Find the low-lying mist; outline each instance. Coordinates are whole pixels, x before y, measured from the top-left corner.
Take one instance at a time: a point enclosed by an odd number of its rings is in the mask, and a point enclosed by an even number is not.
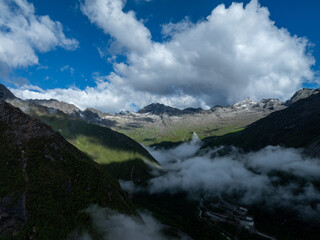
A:
[[[143,240],[172,240],[177,239],[186,240],[190,239],[188,237],[183,235],[178,238],[171,237],[164,234],[164,230],[167,226],[163,225],[152,217],[149,213],[143,212],[138,212],[141,218],[134,216],[130,216],[119,213],[107,208],[101,208],[96,205],[91,205],[86,211],[87,214],[89,214],[93,221],[94,226],[98,233],[101,239],[110,240],[122,239],[120,240],[132,240],[136,239]],[[91,240],[92,238],[88,232],[74,232],[69,236],[68,240]]]
[[[247,205],[262,203],[269,207],[281,207],[297,213],[301,218],[308,219],[315,219],[319,220],[320,212],[320,159],[314,159],[303,155],[301,150],[285,148],[278,146],[269,146],[257,152],[242,153],[239,149],[232,147],[221,147],[205,151],[201,151],[201,141],[194,135],[192,141],[180,145],[174,148],[167,150],[157,150],[153,148],[148,148],[149,152],[161,163],[163,172],[157,174],[154,178],[150,180],[148,191],[152,194],[163,192],[175,193],[181,191],[188,192],[192,197],[211,196],[231,196],[236,199],[239,203]]]
[[[301,150],[285,148],[278,146],[269,146],[259,151],[246,153],[234,147],[218,147],[214,149],[201,149],[201,143],[195,133],[191,141],[167,150],[161,150],[153,148],[147,148],[162,166],[161,170],[155,169],[154,176],[149,182],[147,188],[140,186],[135,186],[132,182],[119,180],[122,188],[129,192],[141,192],[151,194],[166,193],[173,194],[185,191],[192,199],[199,200],[203,198],[210,199],[219,198],[228,199],[248,207],[253,206],[259,206],[266,210],[279,208],[291,213],[298,218],[314,225],[320,222],[320,159],[304,156]],[[117,213],[109,209],[99,207],[94,205],[85,211],[92,217],[95,228],[103,239],[138,239],[142,240],[147,239],[163,240],[168,239],[177,239],[164,234],[168,227],[158,222],[150,213],[139,212],[141,218]],[[74,232],[69,239],[92,240],[88,232]],[[191,239],[182,233],[178,235],[178,239]]]

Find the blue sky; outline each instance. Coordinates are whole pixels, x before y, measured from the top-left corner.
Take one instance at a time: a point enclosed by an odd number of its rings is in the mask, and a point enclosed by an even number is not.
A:
[[[101,12],[99,17],[102,21],[95,21],[92,12],[85,14],[86,9],[95,4],[104,4],[103,0],[89,0],[85,1],[69,0],[50,0],[46,1],[36,0],[30,1],[14,0],[16,6],[9,4],[10,9],[19,9],[19,2],[30,8],[34,5],[34,11],[32,15],[24,15],[26,19],[34,17],[40,21],[38,17],[47,15],[53,23],[60,22],[63,27],[61,31],[56,29],[52,32],[58,36],[61,32],[64,36],[51,41],[47,48],[42,49],[28,36],[27,44],[32,41],[31,47],[39,61],[27,61],[20,65],[16,63],[8,64],[1,57],[1,47],[5,48],[5,41],[0,42],[0,62],[1,66],[0,82],[16,90],[15,93],[21,97],[41,97],[46,98],[53,97],[74,103],[83,108],[90,104],[104,111],[116,111],[116,108],[133,110],[142,106],[153,101],[162,102],[180,107],[184,107],[188,105],[206,107],[217,104],[226,104],[239,100],[245,96],[249,96],[257,99],[265,97],[287,98],[295,90],[302,86],[317,87],[320,55],[320,32],[318,31],[320,6],[320,1],[314,0],[299,1],[260,0],[260,5],[256,11],[257,16],[265,14],[257,11],[262,7],[267,7],[270,13],[269,25],[273,20],[278,31],[282,28],[287,29],[289,33],[285,40],[281,39],[281,34],[275,33],[286,45],[282,50],[295,58],[301,57],[301,63],[293,63],[292,66],[298,66],[296,70],[287,66],[270,76],[264,76],[266,70],[256,75],[252,69],[242,76],[243,79],[249,79],[255,76],[265,80],[269,86],[268,91],[253,92],[263,84],[262,80],[253,86],[246,82],[241,83],[249,85],[238,92],[228,90],[232,86],[237,86],[236,71],[230,76],[217,70],[212,72],[211,69],[224,64],[227,59],[220,62],[197,53],[198,49],[185,45],[184,50],[189,53],[194,51],[200,58],[199,62],[187,62],[200,73],[185,81],[181,79],[176,81],[178,74],[184,72],[183,67],[169,76],[161,84],[161,75],[153,79],[154,72],[152,68],[142,69],[140,61],[149,60],[148,56],[120,39],[123,33],[128,30],[117,24],[115,29],[103,24],[103,18],[111,12]],[[156,47],[157,43],[166,45],[169,41],[179,43],[178,36],[182,32],[189,36],[188,32],[199,23],[209,21],[205,18],[211,15],[212,10],[223,2],[228,10],[233,1],[213,0],[153,0],[149,1],[141,0],[128,0],[121,10],[126,15],[130,10],[136,14],[129,19],[143,32],[149,32],[150,38],[146,35],[147,41]],[[91,101],[80,103],[76,101],[78,93],[74,92],[68,96],[69,89],[85,92],[82,100],[95,98],[94,90],[104,94],[110,94],[110,99],[96,98],[97,102]],[[214,30],[210,36],[203,36],[204,40],[209,39],[206,45],[215,46],[216,35],[221,33],[220,39],[230,32],[222,30],[234,26],[225,25],[221,30]],[[306,74],[301,74],[292,84],[285,80],[278,80],[273,78],[285,79],[284,72],[290,77],[298,70]],[[164,35],[163,24],[182,22],[186,25],[171,25],[169,36]],[[131,94],[131,99],[110,101],[123,94],[125,99],[127,91],[136,92],[140,95]],[[243,27],[236,30],[240,33],[251,30],[253,35],[257,26]],[[265,66],[273,62],[269,52],[265,52],[269,62],[263,62],[261,66]],[[294,36],[305,37],[307,42],[302,44],[300,40],[293,42]],[[186,54],[177,55],[170,45],[170,53],[178,58],[182,58]],[[0,32],[6,35],[8,26],[1,25]],[[8,17],[7,21],[21,12],[12,10],[12,15]],[[121,62],[130,68],[117,70]],[[229,62],[225,65],[230,69],[238,63]],[[259,51],[252,46],[248,43],[247,49],[251,51]],[[129,87],[126,91],[119,93],[121,86]],[[9,5],[7,0],[0,0],[1,5]],[[199,47],[201,36],[194,41]],[[224,79],[232,85],[222,85]],[[210,78],[217,79],[214,84],[210,83]],[[225,40],[231,42],[237,35]],[[108,92],[102,92],[101,88],[108,88]],[[310,55],[314,58],[315,64],[309,59]],[[243,1],[244,7],[251,1]],[[262,52],[257,59],[264,58]],[[266,48],[274,49],[266,43]],[[132,38],[140,37],[133,33]],[[295,86],[289,89],[286,84]],[[29,92],[36,89],[37,94]],[[254,65],[256,60],[247,64]],[[209,88],[213,94],[205,91]],[[286,63],[279,61],[279,66]],[[59,89],[52,93],[51,89]],[[121,80],[125,85],[118,84]],[[138,57],[140,62],[134,62]],[[276,65],[271,69],[278,69]],[[146,100],[142,100],[145,93]],[[207,80],[198,80],[202,77]],[[113,104],[114,108],[107,105]],[[139,80],[145,77],[145,81]],[[247,65],[242,66],[245,70]],[[106,100],[105,104],[100,102]],[[235,24],[230,21],[230,25]],[[268,27],[266,31],[272,29]],[[230,12],[226,14],[235,14]],[[166,71],[164,67],[164,76]],[[138,72],[136,76],[132,75]]]

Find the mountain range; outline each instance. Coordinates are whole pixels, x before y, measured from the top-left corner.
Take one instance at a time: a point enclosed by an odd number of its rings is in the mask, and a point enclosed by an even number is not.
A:
[[[129,136],[140,143],[147,145],[158,144],[168,142],[182,142],[191,139],[192,133],[196,131],[200,138],[223,135],[230,132],[239,131],[251,123],[260,119],[275,111],[285,109],[288,104],[275,99],[264,99],[258,102],[248,98],[240,102],[226,107],[216,106],[208,110],[204,110],[200,108],[189,108],[182,110],[157,103],[150,104],[135,113],[127,112],[117,113],[113,115],[108,113],[102,113],[101,111],[90,108],[82,111],[74,105],[54,100],[28,100],[28,102],[60,110],[66,114],[85,121],[105,126]]]
[[[268,211],[258,205],[246,206],[257,221],[259,227],[263,228],[269,235],[263,234],[252,228],[240,229],[238,225],[248,224],[252,221],[250,215],[244,224],[235,219],[243,219],[243,208],[237,206],[237,194],[212,198],[203,194],[200,200],[182,193],[165,192],[157,194],[150,194],[147,189],[155,178],[168,175],[167,182],[171,179],[170,170],[155,158],[156,148],[163,156],[179,150],[184,157],[195,147],[201,149],[189,155],[201,163],[206,153],[218,148],[220,156],[227,156],[232,149],[228,146],[236,146],[242,151],[252,153],[271,145],[302,149],[305,156],[318,157],[320,153],[320,89],[301,89],[285,102],[274,99],[264,99],[258,102],[248,98],[238,103],[224,107],[216,106],[206,110],[199,108],[178,109],[157,103],[150,104],[135,113],[121,112],[114,114],[105,113],[92,108],[82,110],[74,105],[56,100],[24,100],[17,98],[4,86],[0,85],[0,239],[65,239],[73,230],[87,231],[93,239],[103,239],[103,233],[98,230],[90,217],[83,211],[93,204],[115,210],[120,213],[140,217],[137,208],[147,209],[170,230],[166,233],[168,237],[177,236],[183,232],[195,239],[274,239],[271,227],[277,230],[274,234],[281,239],[300,239],[305,230],[309,239],[319,239],[317,229],[282,210],[276,215],[273,209]],[[269,177],[278,180],[277,184],[285,184],[290,180],[292,186],[308,186],[309,181],[273,171]],[[212,221],[212,206],[218,206],[220,219]],[[177,161],[173,173],[179,173],[179,180],[185,184],[182,179],[184,172],[179,170],[177,166],[184,163]],[[316,191],[319,191],[319,180],[315,179],[311,181]],[[320,203],[315,200],[311,203],[314,209]],[[203,212],[210,214],[203,218]],[[231,222],[229,209],[233,215]],[[288,230],[299,235],[294,236]],[[228,217],[220,217],[227,213]],[[151,145],[146,147],[140,144]]]
[[[201,139],[216,136],[221,136],[229,133],[241,131],[247,126],[256,121],[267,116],[271,113],[287,108],[291,104],[299,100],[320,92],[316,89],[305,89],[300,90],[293,95],[293,97],[285,102],[282,102],[277,99],[263,99],[258,102],[248,98],[240,102],[225,107],[215,106],[210,109],[206,110],[199,108],[188,108],[182,110],[158,103],[154,103],[142,108],[137,113],[123,112],[114,114],[104,113],[98,110],[90,108],[83,111],[71,104],[54,100],[27,100],[31,103],[59,110],[70,116],[103,126],[105,126],[122,133],[145,145],[154,145],[154,144],[166,146],[170,143],[177,143],[186,141],[191,139],[192,133],[196,132]]]

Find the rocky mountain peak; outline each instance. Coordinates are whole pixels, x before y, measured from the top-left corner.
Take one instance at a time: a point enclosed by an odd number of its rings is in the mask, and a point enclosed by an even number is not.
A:
[[[250,108],[258,103],[252,99],[248,97],[246,99],[240,102],[234,104],[230,107],[237,109],[245,109]]]
[[[119,112],[115,113],[115,115],[122,116],[124,116],[130,114],[130,112],[126,110],[122,110]]]
[[[159,115],[168,114],[169,116],[172,115],[176,115],[181,114],[182,110],[175,108],[170,107],[163,104],[157,103],[153,103],[139,110],[137,113],[150,113],[155,115]]]
[[[87,119],[87,120],[91,120],[95,118],[103,118],[103,116],[104,114],[100,111],[93,108],[86,108],[85,110],[81,112],[80,116],[81,116]]]
[[[312,89],[304,88],[300,90],[295,93],[291,98],[291,99],[286,102],[287,105],[290,105],[302,99],[304,99],[310,97],[311,95],[318,94],[320,91],[320,89]]]
[[[57,109],[67,114],[72,114],[79,113],[81,110],[77,107],[75,105],[71,104],[61,101],[59,101],[55,99],[45,100],[40,100],[36,99],[34,100],[27,100],[31,103],[41,105],[46,107],[53,108]]]
[[[175,108],[158,103],[153,103],[149,105],[148,105],[137,112],[138,113],[142,114],[143,113],[150,113],[156,115],[162,115],[166,114],[169,116],[177,116],[187,114],[193,114],[200,113],[204,111],[202,108],[192,108],[192,107],[181,110],[177,108]]]
[[[2,100],[8,99],[12,99],[16,98],[13,93],[4,86],[5,85],[0,84],[0,99],[4,99]]]

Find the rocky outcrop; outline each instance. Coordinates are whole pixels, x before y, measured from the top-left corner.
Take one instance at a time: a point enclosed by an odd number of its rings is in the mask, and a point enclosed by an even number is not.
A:
[[[246,99],[240,102],[234,104],[230,106],[224,107],[218,106],[211,109],[212,112],[216,109],[223,109],[226,111],[232,111],[236,112],[241,111],[266,111],[264,110],[276,111],[284,109],[286,107],[284,103],[277,99],[262,99],[262,100],[258,102],[250,98],[246,98]]]
[[[137,112],[137,113],[142,114],[148,113],[151,114],[161,116],[161,115],[176,116],[200,113],[204,111],[202,108],[188,108],[181,110],[177,108],[175,108],[158,103],[153,103],[149,105],[148,105]]]
[[[79,116],[81,110],[77,107],[75,105],[53,99],[47,100],[41,100],[35,99],[37,100],[28,100],[29,103],[34,104],[45,106],[45,107],[57,109],[67,114],[72,115]]]
[[[138,113],[143,114],[148,113],[156,115],[161,115],[166,114],[170,116],[177,115],[178,115],[182,114],[182,110],[175,108],[170,107],[163,104],[157,103],[153,103],[149,105],[148,105],[137,112]]]
[[[4,86],[5,85],[0,84],[0,100],[12,99],[16,98],[13,93]]]
[[[291,98],[291,99],[286,102],[286,105],[289,105],[294,103],[302,99],[304,99],[310,97],[311,95],[318,94],[320,91],[320,89],[312,89],[304,88],[300,90],[295,93]]]

